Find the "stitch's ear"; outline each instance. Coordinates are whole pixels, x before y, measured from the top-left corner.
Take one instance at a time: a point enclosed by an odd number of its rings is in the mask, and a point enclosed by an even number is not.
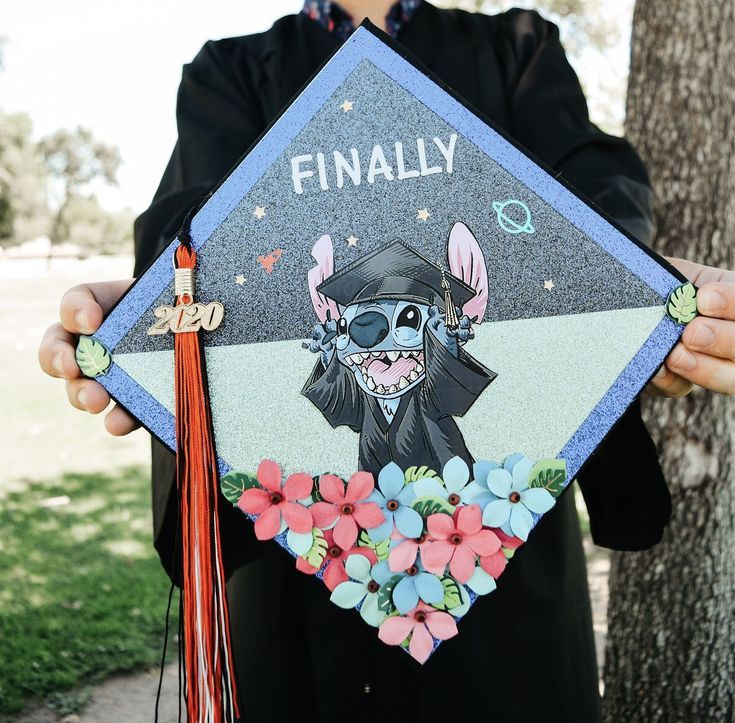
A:
[[[327,278],[333,274],[334,270],[333,248],[332,241],[329,235],[323,235],[314,245],[311,252],[318,265],[308,271],[308,284],[312,302],[317,318],[323,323],[327,318],[327,312],[329,311],[333,320],[339,318],[340,313],[336,302],[326,297],[317,291],[317,287]]]
[[[447,253],[450,272],[476,290],[476,295],[465,304],[462,311],[471,318],[477,317],[477,323],[482,323],[488,302],[488,275],[485,259],[481,249],[475,237],[468,227],[462,222],[455,222],[449,234]]]

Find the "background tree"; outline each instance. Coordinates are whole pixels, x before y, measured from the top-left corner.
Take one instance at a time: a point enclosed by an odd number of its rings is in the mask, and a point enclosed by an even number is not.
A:
[[[42,158],[32,138],[32,124],[29,116],[24,113],[7,114],[0,111],[0,247],[16,244],[36,237],[47,232],[49,221],[49,214],[46,202],[46,173]]]
[[[733,467],[733,436],[735,432],[735,398],[696,392],[681,400],[649,400],[646,406],[647,423],[655,437],[674,501],[673,518],[662,543],[646,553],[614,553],[612,560],[605,674],[604,714],[608,721],[735,721],[735,471]],[[735,3],[729,0],[637,0],[634,18],[626,132],[648,166],[658,201],[656,251],[724,268],[735,269],[735,125],[731,119],[735,92]]]
[[[89,129],[80,127],[72,131],[62,129],[41,140],[39,146],[47,170],[49,181],[50,203],[53,213],[49,236],[52,245],[71,238],[68,215],[70,207],[82,200],[92,198],[91,191],[92,183],[101,181],[113,185],[117,184],[116,175],[122,160],[116,147],[96,140]]]

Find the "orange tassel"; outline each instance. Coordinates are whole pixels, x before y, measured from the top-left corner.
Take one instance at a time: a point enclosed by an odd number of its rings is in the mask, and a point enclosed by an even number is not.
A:
[[[223,723],[239,717],[239,713],[230,638],[228,611],[218,521],[218,473],[210,406],[207,392],[204,353],[198,331],[181,331],[174,334],[177,465],[177,485],[179,493],[182,548],[183,637],[186,706],[189,722]],[[194,303],[193,273],[196,263],[196,253],[189,243],[182,242],[175,253],[177,307]],[[181,308],[179,322],[187,313]]]

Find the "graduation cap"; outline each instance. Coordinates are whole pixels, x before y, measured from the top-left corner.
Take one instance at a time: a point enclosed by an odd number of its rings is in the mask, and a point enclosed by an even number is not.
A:
[[[415,251],[400,239],[395,239],[347,266],[329,277],[319,285],[318,291],[343,306],[382,299],[396,299],[431,305],[443,303],[449,294],[456,306],[463,307],[476,293],[474,289]]]
[[[366,587],[375,550],[387,550],[400,516],[384,515],[368,497],[384,470],[391,485],[402,487],[409,470],[434,470],[409,484],[418,497],[410,507],[424,519],[451,511],[420,500],[472,475],[472,463],[496,471],[508,498],[471,497],[486,529],[482,534],[515,549],[574,477],[660,366],[696,313],[696,289],[664,260],[630,238],[430,77],[385,36],[367,24],[352,35],[201,207],[190,212],[180,234],[137,280],[92,337],[79,339],[78,365],[178,456],[176,490],[181,505],[175,523],[182,555],[174,563],[182,578],[184,678],[189,721],[231,720],[238,703],[229,647],[223,550],[234,541],[220,538],[219,505],[237,506],[254,524],[257,539],[274,539],[295,559],[298,570],[316,575],[329,587],[333,604],[356,608],[382,639],[424,662],[441,641],[456,634],[456,624],[476,599],[504,586],[493,581],[507,560],[502,550],[463,566],[438,564],[431,573],[445,594],[410,611],[414,587],[384,583],[376,594]],[[420,348],[352,353],[340,369],[324,367],[332,307],[382,298],[443,306],[447,330],[456,326],[455,306],[477,320],[459,355],[428,353]],[[352,181],[327,188],[324,154],[318,154],[309,192],[295,193],[289,169],[316,140],[328,148],[399,148],[397,139],[415,138],[417,125],[436,138],[423,146],[422,166],[445,158],[457,146],[452,175],[429,168],[411,181],[396,157],[395,177],[387,158],[372,156],[373,179],[358,184],[357,161],[338,166]],[[418,252],[431,253],[428,234],[409,245],[397,238],[334,273],[334,250],[324,220],[339,235],[414,235],[417,227],[405,204],[421,205],[430,196],[436,217],[457,219],[447,241],[447,271]],[[424,385],[412,423],[385,419],[394,440],[372,445],[370,410],[352,392],[356,372],[366,384],[377,376]],[[341,511],[322,492],[341,493],[341,478],[367,518]],[[493,258],[493,323],[483,323],[488,290],[484,257]],[[303,385],[318,380],[330,388],[304,402]],[[362,543],[364,531],[373,544],[363,555],[334,556]],[[530,486],[520,501],[511,497],[510,477]],[[487,394],[488,365],[505,380]],[[235,534],[234,522],[222,519],[224,534]],[[435,142],[447,131],[456,137],[449,145]],[[325,646],[340,631],[324,627]],[[309,351],[298,350],[310,329]],[[303,699],[305,721],[314,710]],[[470,402],[473,413],[456,423]],[[462,383],[464,402],[452,393]],[[459,219],[471,220],[477,237]],[[309,255],[304,243],[318,238]]]

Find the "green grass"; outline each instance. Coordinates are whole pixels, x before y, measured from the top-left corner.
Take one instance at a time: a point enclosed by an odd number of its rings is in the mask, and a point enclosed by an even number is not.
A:
[[[63,473],[51,481],[26,483],[26,488],[8,493],[0,508],[0,714],[20,711],[31,698],[41,699],[65,714],[85,704],[84,685],[100,680],[111,673],[156,664],[160,656],[164,620],[169,584],[151,545],[150,496],[146,472],[140,467],[128,467],[108,473]],[[43,501],[66,495],[69,502],[52,507]]]

